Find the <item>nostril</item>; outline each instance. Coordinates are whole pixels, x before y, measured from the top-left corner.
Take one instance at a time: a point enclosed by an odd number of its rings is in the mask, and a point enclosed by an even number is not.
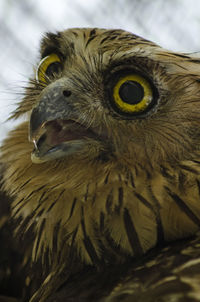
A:
[[[68,97],[72,94],[70,90],[64,90],[63,93],[64,96],[67,97]]]

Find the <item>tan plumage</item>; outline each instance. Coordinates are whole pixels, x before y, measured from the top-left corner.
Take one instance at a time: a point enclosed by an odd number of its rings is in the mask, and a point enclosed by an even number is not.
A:
[[[10,133],[2,146],[1,162],[5,169],[3,176],[3,186],[5,191],[14,198],[12,205],[12,219],[19,219],[20,223],[16,229],[16,234],[23,234],[25,239],[32,233],[34,238],[28,245],[25,253],[26,265],[29,261],[42,266],[44,283],[36,292],[31,301],[50,301],[48,297],[72,274],[80,270],[87,264],[102,270],[111,265],[120,265],[126,262],[129,257],[140,257],[153,247],[195,234],[200,229],[200,208],[199,201],[200,179],[199,139],[200,135],[199,118],[200,83],[199,60],[188,55],[173,53],[161,48],[155,44],[127,32],[119,30],[87,29],[72,29],[56,34],[48,34],[43,40],[41,47],[41,57],[43,58],[53,53],[58,56],[59,69],[42,76],[42,81],[31,80],[24,98],[13,115],[15,119],[25,114],[27,120]],[[113,102],[113,88],[117,79],[125,74],[139,74],[148,81],[153,92],[153,97],[144,112],[135,114],[124,114]],[[55,145],[59,147],[51,153],[45,153]],[[70,140],[75,135],[76,139],[72,145]],[[71,143],[60,146],[67,139]],[[112,295],[107,301],[114,301]],[[34,141],[36,148],[32,154]]]

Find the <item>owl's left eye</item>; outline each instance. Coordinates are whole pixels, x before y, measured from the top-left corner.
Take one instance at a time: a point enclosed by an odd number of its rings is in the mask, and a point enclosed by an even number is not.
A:
[[[49,79],[61,70],[61,61],[57,54],[54,54],[54,53],[47,56],[41,60],[36,71],[36,80],[41,83],[46,84],[48,80]]]
[[[138,115],[146,111],[152,103],[154,99],[153,92],[151,85],[148,80],[141,76],[137,74],[128,74],[119,78],[115,85],[114,84],[112,102],[115,108],[122,113],[134,115]]]

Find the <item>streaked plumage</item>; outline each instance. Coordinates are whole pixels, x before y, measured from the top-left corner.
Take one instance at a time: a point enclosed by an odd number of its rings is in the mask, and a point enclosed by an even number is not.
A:
[[[17,118],[25,114],[27,120],[9,134],[2,147],[0,160],[5,170],[3,174],[3,188],[14,200],[11,205],[12,219],[20,221],[16,229],[16,234],[23,235],[24,240],[28,242],[25,254],[25,263],[34,263],[32,275],[34,280],[34,265],[43,269],[43,283],[30,301],[48,301],[57,289],[74,274],[83,270],[85,266],[93,266],[89,270],[98,270],[97,276],[106,270],[111,277],[115,266],[120,267],[139,258],[152,248],[176,240],[189,237],[200,229],[200,204],[199,195],[200,185],[199,128],[200,108],[200,60],[189,55],[170,52],[151,42],[127,32],[119,30],[87,29],[72,29],[56,34],[47,34],[41,45],[41,62],[37,70],[37,78],[31,80],[24,97],[12,117]],[[106,301],[116,301],[118,292],[128,291],[134,298],[142,296],[140,267],[133,273],[128,273],[129,282],[123,281]],[[128,92],[129,87],[138,91],[138,97],[132,101]],[[107,294],[121,278],[118,273],[116,279],[112,280]],[[136,282],[134,278],[139,278],[139,285],[134,295]],[[151,293],[151,286],[147,285],[145,295]],[[167,268],[171,273],[175,273],[168,261]],[[142,267],[144,278],[148,269]],[[157,282],[155,278],[154,289],[157,294]],[[155,260],[160,269],[159,258],[162,253]],[[169,280],[175,280],[173,275],[169,275]],[[137,301],[147,301],[144,297]],[[28,240],[31,233],[33,240]],[[148,96],[145,102],[145,92]],[[177,258],[176,250],[173,255]],[[119,301],[133,301],[124,299]]]

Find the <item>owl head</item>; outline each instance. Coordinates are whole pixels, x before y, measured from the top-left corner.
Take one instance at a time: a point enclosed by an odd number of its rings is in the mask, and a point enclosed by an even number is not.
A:
[[[31,80],[24,99],[14,114],[15,118],[27,112],[29,123],[29,139],[33,144],[32,159],[33,163],[41,163],[54,160],[97,162],[108,161],[127,165],[158,166],[164,161],[174,162],[190,158],[199,147],[199,138],[200,132],[199,121],[200,109],[199,105],[200,89],[199,60],[184,54],[179,54],[167,51],[153,43],[123,30],[85,29],[79,29],[75,28],[54,34],[47,34],[41,44],[41,59],[36,69],[35,78]]]

